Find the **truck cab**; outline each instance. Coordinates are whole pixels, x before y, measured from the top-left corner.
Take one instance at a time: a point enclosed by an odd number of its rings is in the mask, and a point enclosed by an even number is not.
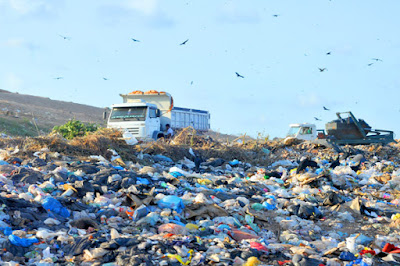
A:
[[[286,137],[289,138],[294,138],[304,140],[312,141],[316,139],[317,139],[317,133],[316,124],[303,123],[301,124],[290,124],[290,128],[288,133]]]
[[[143,101],[139,101],[135,102],[116,104],[111,105],[111,112],[109,116],[107,126],[110,128],[116,128],[122,131],[128,132],[132,134],[135,138],[146,139],[157,138],[162,137],[162,133],[160,127],[160,111],[155,104],[147,103]],[[155,131],[159,136],[154,136]]]

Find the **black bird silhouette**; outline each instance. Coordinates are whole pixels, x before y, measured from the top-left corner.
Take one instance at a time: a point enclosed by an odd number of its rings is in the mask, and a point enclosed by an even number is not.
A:
[[[324,106],[323,105],[323,109],[329,111],[329,109]]]
[[[103,80],[107,81],[109,79],[104,77],[103,76]]]
[[[188,39],[183,42],[179,44],[181,45],[184,45],[190,40]]]
[[[58,80],[63,79],[63,77],[55,77],[54,79]]]
[[[70,40],[71,38],[66,36],[58,35],[65,40]]]
[[[237,72],[235,72],[236,76],[242,78],[243,78],[245,77],[241,75]]]
[[[326,69],[327,68],[318,68],[320,72],[324,72]]]
[[[273,17],[278,17],[280,15],[278,14],[274,14]]]
[[[326,55],[331,55],[331,52],[327,52]]]
[[[369,63],[368,66],[370,66],[374,64],[375,63]]]
[[[321,121],[322,120],[316,117],[313,118],[317,121]]]
[[[378,61],[382,61],[380,62],[384,61],[378,58],[372,58],[372,60],[374,60],[378,62]]]
[[[133,38],[130,39],[134,42],[139,42],[141,41]]]

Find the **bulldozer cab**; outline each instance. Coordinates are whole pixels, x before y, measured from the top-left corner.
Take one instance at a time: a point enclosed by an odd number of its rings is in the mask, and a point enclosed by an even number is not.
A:
[[[287,137],[290,137],[305,140],[310,140],[308,141],[315,140],[317,137],[317,133],[316,126],[313,124],[304,123],[302,124],[291,124],[290,127]]]

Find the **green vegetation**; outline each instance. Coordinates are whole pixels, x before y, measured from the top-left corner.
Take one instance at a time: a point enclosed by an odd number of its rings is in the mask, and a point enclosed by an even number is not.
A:
[[[37,136],[38,132],[33,123],[28,119],[21,119],[17,121],[13,119],[9,119],[1,117],[0,118],[0,132],[11,136]]]
[[[59,132],[64,138],[68,139],[72,139],[78,136],[83,136],[87,134],[89,132],[93,132],[97,130],[98,126],[95,124],[90,124],[92,123],[85,124],[80,121],[73,119],[64,124],[65,125],[55,126],[53,129],[53,131]]]

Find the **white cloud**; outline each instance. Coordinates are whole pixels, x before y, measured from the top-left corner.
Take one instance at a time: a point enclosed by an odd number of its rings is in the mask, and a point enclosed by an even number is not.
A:
[[[101,16],[102,21],[106,20],[106,24],[110,25],[114,25],[120,23],[124,23],[127,21],[134,21],[138,23],[144,24],[152,28],[167,28],[175,26],[175,21],[166,13],[160,8],[160,4],[159,0],[124,0],[117,2],[117,1],[110,3],[104,5],[98,8],[99,15]]]
[[[299,95],[298,98],[298,103],[301,105],[299,106],[308,107],[321,105],[322,101],[322,100],[317,94],[313,93],[306,95]]]
[[[29,13],[34,12],[40,8],[41,8],[46,5],[46,2],[42,0],[1,0],[0,3],[4,3],[19,13],[24,15]]]
[[[241,7],[237,5],[232,2],[226,2],[222,7],[219,15],[218,20],[228,23],[255,23],[259,21],[259,17],[258,13],[256,9],[250,8],[248,6],[244,7]]]
[[[23,85],[23,80],[21,79],[13,73],[9,73],[5,75],[3,84],[3,89],[11,91],[20,91]]]
[[[42,17],[47,17],[52,14],[56,11],[60,9],[64,4],[64,0],[51,1],[49,0],[0,0],[0,7],[6,8],[5,12],[7,12],[7,9],[10,9],[14,11],[18,14],[23,16],[28,15],[38,15]]]
[[[6,40],[0,44],[2,46],[10,48],[24,48],[28,50],[33,53],[40,49],[40,46],[37,45],[31,42],[28,42],[21,38],[11,38],[7,40]]]
[[[24,40],[22,39],[9,39],[5,41],[2,44],[7,47],[19,47],[23,45],[24,44]]]
[[[158,0],[126,0],[123,6],[129,9],[133,9],[138,11],[146,15],[150,15],[154,14],[157,10],[158,6]]]

